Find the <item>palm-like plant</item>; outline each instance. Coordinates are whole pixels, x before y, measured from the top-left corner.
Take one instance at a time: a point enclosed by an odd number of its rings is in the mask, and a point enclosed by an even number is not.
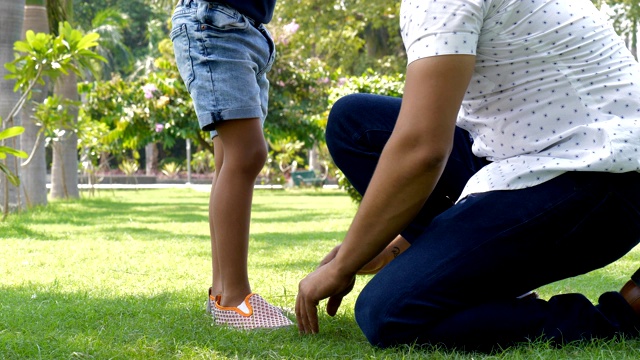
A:
[[[101,39],[100,44],[96,49],[97,53],[104,57],[108,61],[102,64],[101,74],[103,79],[110,78],[110,74],[114,72],[129,72],[134,60],[131,50],[125,45],[124,40],[123,32],[128,26],[128,19],[126,15],[113,8],[109,8],[98,12],[93,19],[91,23],[91,31],[99,34]]]
[[[181,165],[175,162],[168,162],[162,166],[161,172],[168,177],[174,179],[172,178],[177,178],[181,170]]]
[[[139,169],[139,165],[137,161],[133,159],[125,159],[120,163],[118,167],[125,175],[130,176],[134,175]]]

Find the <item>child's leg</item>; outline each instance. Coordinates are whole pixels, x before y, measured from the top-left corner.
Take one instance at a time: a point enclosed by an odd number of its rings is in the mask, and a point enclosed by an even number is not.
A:
[[[213,223],[213,203],[214,205],[213,197],[215,190],[217,177],[224,162],[224,150],[219,136],[213,137],[215,166],[215,172],[212,181],[212,185],[210,194],[209,211],[209,225],[211,241],[212,255],[212,293],[214,296],[222,293],[222,282],[216,246],[216,241]]]
[[[216,176],[211,197],[212,205],[212,223],[214,234],[215,247],[222,290],[221,306],[238,306],[251,291],[248,279],[247,264],[249,229],[253,190],[256,179],[266,160],[267,150],[260,119],[254,118],[229,121],[221,123],[216,129],[219,135],[218,143],[222,145],[224,159]],[[214,254],[214,267],[216,259]]]

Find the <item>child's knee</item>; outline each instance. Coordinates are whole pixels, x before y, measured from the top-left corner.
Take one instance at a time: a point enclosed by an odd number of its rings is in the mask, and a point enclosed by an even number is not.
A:
[[[253,176],[257,176],[264,166],[267,158],[267,150],[266,145],[262,146],[255,144],[249,144],[241,150],[241,154],[238,154],[236,164],[236,171],[240,171],[249,175]]]

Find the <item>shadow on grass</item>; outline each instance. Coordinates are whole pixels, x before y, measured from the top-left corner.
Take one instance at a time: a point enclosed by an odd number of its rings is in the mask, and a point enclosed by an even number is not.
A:
[[[342,219],[342,215],[336,215],[329,213],[325,211],[314,211],[306,210],[306,211],[299,213],[295,215],[290,215],[278,216],[277,214],[273,214],[266,218],[262,218],[254,216],[251,221],[254,223],[268,224],[275,223],[279,223],[290,222],[294,223],[299,222],[321,222],[326,220],[335,219]],[[258,212],[254,210],[254,213]]]
[[[285,192],[286,194],[296,196],[301,196],[322,197],[327,197],[346,196],[347,193],[341,190],[321,189],[312,189],[298,188],[296,189],[290,189]],[[264,190],[260,190],[262,193],[267,192]]]
[[[68,220],[70,223],[76,225],[93,224],[97,221],[108,218],[112,219],[117,218],[139,220],[144,219],[145,221],[156,220],[167,222],[175,222],[186,223],[208,221],[208,204],[177,204],[174,202],[124,202],[97,200],[78,202],[79,207],[82,211],[81,217],[75,216]],[[78,207],[62,206],[59,210],[59,215],[77,215]],[[60,217],[53,217],[43,222],[57,223]]]
[[[15,223],[10,225],[2,226],[4,224],[0,224],[0,240],[5,239],[11,238],[30,239],[37,239],[42,240],[52,236],[42,231],[36,231],[27,225],[24,225],[19,223]]]

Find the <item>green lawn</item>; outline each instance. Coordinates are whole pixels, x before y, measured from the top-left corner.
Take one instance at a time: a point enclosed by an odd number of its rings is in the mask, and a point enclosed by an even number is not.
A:
[[[353,316],[354,299],[368,278],[361,278],[335,318],[321,316],[321,334],[301,337],[294,328],[269,331],[242,332],[214,326],[203,308],[210,275],[210,256],[207,219],[208,193],[187,189],[101,191],[95,196],[72,202],[53,202],[45,208],[9,217],[0,227],[0,359],[270,359],[325,359],[329,358],[378,359],[640,359],[640,341],[616,341],[585,343],[555,349],[544,342],[516,347],[494,355],[470,354],[434,349],[403,348],[382,350],[371,347],[356,326]],[[356,207],[343,192],[327,190],[257,191],[254,201],[249,268],[253,290],[274,304],[290,308],[294,306],[298,281],[315,267],[320,258],[341,240]],[[545,299],[555,293],[579,291],[594,299],[603,291],[617,289],[640,264],[640,249],[609,267],[583,276],[547,286],[539,291]]]

